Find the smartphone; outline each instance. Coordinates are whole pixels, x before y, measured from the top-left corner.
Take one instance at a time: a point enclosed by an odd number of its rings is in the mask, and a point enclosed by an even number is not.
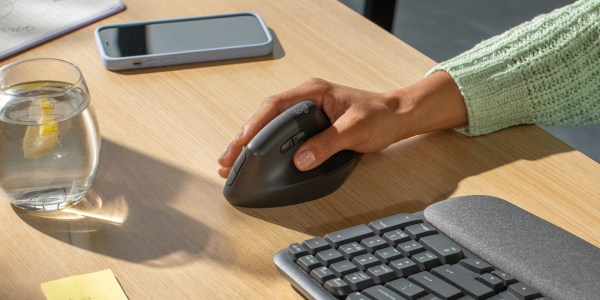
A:
[[[102,62],[108,70],[124,70],[180,64],[262,56],[271,53],[273,49],[273,39],[263,20],[257,13],[245,12],[239,13],[150,21],[133,23],[108,25],[97,28],[95,32],[96,41]]]

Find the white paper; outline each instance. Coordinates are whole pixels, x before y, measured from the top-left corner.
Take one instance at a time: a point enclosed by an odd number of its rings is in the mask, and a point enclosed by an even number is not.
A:
[[[0,0],[0,59],[11,55],[70,31],[76,29],[125,9],[125,5],[119,0]]]

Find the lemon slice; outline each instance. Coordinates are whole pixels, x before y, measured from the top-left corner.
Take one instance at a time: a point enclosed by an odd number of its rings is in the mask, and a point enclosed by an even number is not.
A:
[[[24,157],[30,159],[34,159],[43,157],[50,153],[58,141],[59,131],[58,125],[55,121],[54,108],[54,104],[47,98],[43,98],[39,100],[39,113],[40,117],[39,122],[40,125],[27,127],[23,140],[23,147]],[[36,114],[38,107],[37,103],[33,102],[31,105],[29,110],[32,115]]]

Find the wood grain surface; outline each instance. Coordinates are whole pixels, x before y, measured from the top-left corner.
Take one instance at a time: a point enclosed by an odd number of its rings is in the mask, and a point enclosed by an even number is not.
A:
[[[77,64],[85,75],[99,122],[102,139],[101,161],[96,182],[84,201],[60,213],[46,214],[28,213],[12,207],[7,201],[0,201],[0,275],[0,299],[43,299],[40,283],[65,277],[111,268],[130,299],[302,299],[277,272],[271,256],[291,243],[396,213],[418,211],[435,202],[455,195],[486,194],[504,198],[600,247],[600,165],[535,126],[516,127],[473,139],[448,130],[410,138],[376,154],[362,155],[350,177],[336,193],[318,200],[293,206],[262,209],[237,208],[229,204],[222,195],[223,180],[217,174],[217,158],[264,98],[292,87],[313,76],[372,91],[385,91],[408,85],[420,79],[436,63],[336,1],[180,0],[127,0],[128,10],[1,61],[1,65],[25,58],[42,57],[62,58]],[[111,72],[102,67],[92,32],[99,26],[107,24],[236,12],[253,11],[260,14],[276,38],[274,54],[264,57],[121,72]]]

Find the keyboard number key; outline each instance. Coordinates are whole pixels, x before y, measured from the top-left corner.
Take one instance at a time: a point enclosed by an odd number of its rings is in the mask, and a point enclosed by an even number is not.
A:
[[[436,229],[430,224],[426,223],[422,223],[420,224],[416,224],[408,226],[403,230],[413,239],[417,240],[423,237],[431,235],[438,233]]]
[[[420,269],[422,271],[426,271],[430,270],[435,267],[436,267],[442,264],[441,263],[437,256],[429,251],[425,251],[425,252],[418,253],[414,255],[413,255],[412,259]]]
[[[374,279],[376,283],[380,284],[385,283],[397,278],[397,276],[393,269],[386,265],[380,265],[369,268],[366,273]]]
[[[521,282],[510,285],[507,290],[516,297],[521,300],[527,300],[536,298],[542,296],[539,291],[523,283],[522,284]]]
[[[361,240],[361,245],[366,248],[369,252],[374,252],[378,250],[386,247],[389,246],[387,242],[382,238],[378,236],[374,236]]]
[[[321,284],[323,284],[327,281],[331,279],[336,278],[336,276],[332,271],[325,267],[319,267],[314,269],[310,272],[310,276],[316,280]]]
[[[503,283],[507,286],[517,282],[517,280],[510,275],[504,272],[497,270],[490,273],[497,276],[502,279]]]
[[[401,252],[394,248],[390,247],[386,247],[375,252],[375,256],[381,261],[385,263],[389,263],[394,260],[399,259],[403,257]]]
[[[397,229],[403,229],[407,226],[418,223],[422,223],[423,221],[421,218],[411,214],[398,214],[393,216],[373,221],[369,223],[369,227],[378,234],[380,235],[385,232]]]
[[[488,273],[494,271],[493,267],[487,263],[481,260],[477,259],[464,259],[459,262],[459,265],[477,274],[481,274]]]
[[[397,299],[399,300],[406,299],[404,298],[393,291],[385,287],[380,285],[376,285],[368,288],[363,291],[363,293],[371,297],[367,299],[386,300],[395,300]]]
[[[491,288],[497,293],[501,291],[505,288],[505,285],[502,279],[498,276],[496,276],[490,273],[487,273],[480,275],[477,280],[481,282],[487,286]]]
[[[368,275],[362,271],[360,271],[353,273],[349,274],[344,277],[344,281],[346,281],[352,289],[353,291],[357,291],[365,289],[375,284],[374,280]]]
[[[338,248],[338,250],[342,255],[348,259],[351,259],[359,255],[366,254],[367,252],[365,248],[356,242],[351,242],[353,243],[343,245]]]
[[[336,250],[332,249],[327,249],[316,254],[315,256],[323,265],[328,266],[333,263],[344,260],[344,258],[341,253]]]
[[[334,263],[329,267],[334,273],[337,277],[343,277],[348,274],[358,271],[359,271],[359,268],[355,265],[349,261],[346,260]]]
[[[306,240],[302,243],[302,246],[310,252],[310,254],[314,254],[321,251],[331,248],[331,246],[322,238],[318,237]]]
[[[417,285],[407,280],[407,279],[402,278],[389,282],[384,286],[396,292],[402,296],[411,300],[418,299],[428,294],[424,289]]]
[[[391,262],[390,262],[389,266],[395,271],[398,276],[403,277],[407,277],[420,271],[419,267],[416,264],[416,263],[411,260],[407,258],[400,258],[402,259],[395,260]]]
[[[432,252],[438,256],[441,260],[443,264],[454,264],[460,261],[464,256],[460,246],[456,243],[447,237],[440,234],[428,236],[421,238],[420,243],[423,244],[426,249]]]
[[[364,271],[373,266],[381,264],[381,263],[378,258],[377,258],[373,255],[369,253],[362,255],[356,257],[351,261],[362,270]]]
[[[426,290],[435,295],[444,299],[457,299],[462,295],[461,291],[456,288],[448,283],[428,272],[422,272],[410,276],[409,280],[417,284],[422,287]]]
[[[331,293],[336,296],[341,297],[345,296],[353,292],[351,287],[348,284],[348,283],[343,280],[339,278],[335,278],[327,281],[324,285],[325,288]]]
[[[408,241],[411,239],[410,236],[401,230],[394,230],[384,233],[383,236],[384,240],[385,240],[392,246],[396,246],[400,243]]]
[[[412,241],[405,242],[398,245],[397,248],[404,256],[409,257],[410,257],[417,253],[425,251],[425,248],[420,244],[415,241],[410,240]]]
[[[313,256],[311,255],[305,255],[307,256],[300,257],[296,262],[304,271],[309,272],[314,269],[323,265]]]
[[[355,292],[348,295],[345,300],[371,300],[373,299],[369,297],[364,294],[357,292]]]
[[[334,247],[338,247],[341,245],[362,240],[363,239],[372,236],[374,236],[374,232],[366,225],[362,224],[357,226],[352,227],[334,232],[326,234],[324,239]]]
[[[309,254],[308,250],[304,247],[297,243],[293,243],[295,244],[292,244],[288,247],[287,252],[288,257],[294,261],[301,257]]]

